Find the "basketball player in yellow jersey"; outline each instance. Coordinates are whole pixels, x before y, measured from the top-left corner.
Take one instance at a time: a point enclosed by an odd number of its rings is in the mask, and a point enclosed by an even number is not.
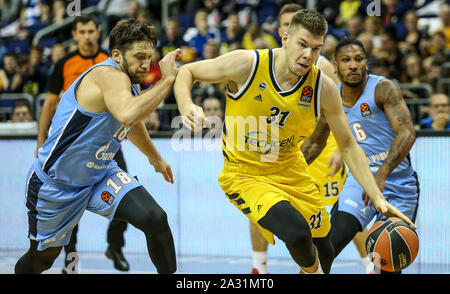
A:
[[[344,184],[347,175],[347,171],[342,161],[340,156],[333,156],[338,148],[337,144],[332,133],[330,133],[325,147],[318,157],[309,165],[310,174],[319,189],[319,193],[323,197],[325,206],[332,207],[337,201]],[[250,221],[250,232],[252,247],[252,262],[253,266],[252,271],[253,274],[267,274],[267,257],[268,243],[255,224]],[[278,32],[280,39],[288,29],[292,16],[297,12],[303,9],[301,5],[294,3],[284,4],[280,10],[278,16],[279,25]],[[361,257],[367,273],[373,269],[373,264],[367,256],[364,242],[365,240],[363,233],[358,233],[354,239],[354,243]],[[340,82],[335,72],[334,65],[326,58],[320,55],[315,63],[317,67],[337,84]],[[308,158],[308,154],[304,156],[307,162],[313,160]],[[311,134],[314,129],[311,125]]]
[[[350,131],[336,84],[328,77],[320,72],[314,64],[319,54],[327,28],[326,19],[316,11],[304,9],[294,15],[287,33],[283,34],[282,48],[271,50],[236,50],[215,58],[187,64],[180,68],[174,86],[174,92],[184,125],[197,132],[207,123],[202,108],[192,103],[191,90],[194,82],[227,83],[227,96],[223,134],[224,167],[219,176],[219,183],[230,201],[246,216],[255,223],[269,242],[274,244],[274,235],[284,242],[295,262],[307,273],[329,273],[334,254],[328,235],[330,224],[329,217],[318,190],[309,174],[307,163],[298,143],[310,134],[311,125],[315,125],[319,112],[323,124],[328,123],[347,164],[379,212],[387,216],[397,216],[414,226],[410,220],[384,199],[368,167],[367,159]],[[317,128],[307,140],[312,141],[309,146],[324,146],[328,133],[318,135],[318,131],[325,128]]]

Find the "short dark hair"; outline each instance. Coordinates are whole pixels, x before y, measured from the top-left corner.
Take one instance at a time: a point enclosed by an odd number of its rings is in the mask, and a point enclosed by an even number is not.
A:
[[[278,20],[280,20],[281,15],[285,14],[286,13],[295,13],[303,9],[304,9],[300,4],[294,3],[290,3],[283,5],[280,10],[278,16]]]
[[[115,27],[111,30],[109,38],[109,54],[111,55],[112,49],[117,49],[123,52],[130,48],[134,42],[139,42],[143,41],[150,42],[154,48],[157,44],[157,39],[156,34],[152,26],[147,25],[136,20],[131,18],[127,18],[122,20],[117,23]]]
[[[32,112],[31,107],[28,101],[24,99],[17,99],[14,105],[13,105],[11,114],[14,113],[14,112],[16,108],[24,106],[27,107],[27,108],[31,115],[32,115]]]
[[[326,19],[319,12],[309,9],[302,9],[294,14],[292,18],[290,23],[289,30],[296,26],[301,26],[311,33],[315,35],[325,35],[327,31],[328,27]]]
[[[362,42],[359,40],[353,37],[346,37],[341,40],[340,40],[336,46],[334,54],[335,60],[337,60],[337,55],[340,49],[345,46],[350,45],[356,45],[360,47],[363,51],[365,56],[366,55],[367,55],[365,48]]]
[[[88,14],[86,15],[84,15],[76,16],[72,24],[72,30],[76,30],[77,23],[86,24],[92,21],[95,24],[96,28],[99,28],[99,25],[97,20],[94,15]]]

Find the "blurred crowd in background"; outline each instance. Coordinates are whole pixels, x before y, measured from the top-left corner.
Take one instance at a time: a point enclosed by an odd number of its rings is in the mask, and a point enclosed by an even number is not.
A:
[[[387,77],[398,82],[410,109],[416,128],[443,130],[449,129],[450,58],[450,0],[375,0],[371,1],[349,0],[293,1],[271,0],[188,0],[184,1],[128,0],[0,0],[1,25],[0,62],[0,120],[5,122],[16,121],[39,121],[40,110],[48,88],[48,80],[56,63],[67,54],[78,49],[70,25],[70,12],[76,3],[85,12],[94,14],[101,29],[99,45],[104,51],[108,49],[108,33],[119,19],[131,17],[154,26],[159,40],[152,58],[152,65],[141,89],[149,88],[161,78],[158,62],[166,53],[180,47],[183,53],[180,65],[198,60],[214,58],[231,50],[275,48],[281,46],[278,30],[278,15],[281,7],[288,3],[295,3],[321,12],[327,19],[329,26],[321,54],[333,62],[334,49],[338,41],[347,36],[352,36],[362,40],[367,52],[369,73]],[[225,98],[225,84],[216,85],[197,83],[193,89],[193,101],[204,108],[206,115],[223,117]],[[159,108],[145,120],[150,134],[173,131],[172,120],[178,114],[172,93]],[[377,15],[371,15],[376,4],[380,6]],[[167,11],[167,19],[162,17],[162,11]],[[41,34],[54,27],[50,34]]]

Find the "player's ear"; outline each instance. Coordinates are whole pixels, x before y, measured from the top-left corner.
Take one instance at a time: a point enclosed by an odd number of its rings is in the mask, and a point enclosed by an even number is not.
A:
[[[117,63],[121,63],[122,59],[122,57],[121,52],[117,49],[113,49],[111,52],[111,58]]]
[[[282,43],[283,47],[287,42],[288,38],[288,33],[286,32],[284,32],[281,38]]]

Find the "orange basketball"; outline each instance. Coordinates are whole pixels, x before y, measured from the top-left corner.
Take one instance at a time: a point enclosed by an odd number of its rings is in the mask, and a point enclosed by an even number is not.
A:
[[[393,272],[402,270],[409,266],[415,259],[418,253],[419,247],[419,240],[416,231],[404,221],[399,218],[393,217],[384,221],[378,221],[370,228],[366,242],[366,249],[369,256],[377,267],[384,271]]]

